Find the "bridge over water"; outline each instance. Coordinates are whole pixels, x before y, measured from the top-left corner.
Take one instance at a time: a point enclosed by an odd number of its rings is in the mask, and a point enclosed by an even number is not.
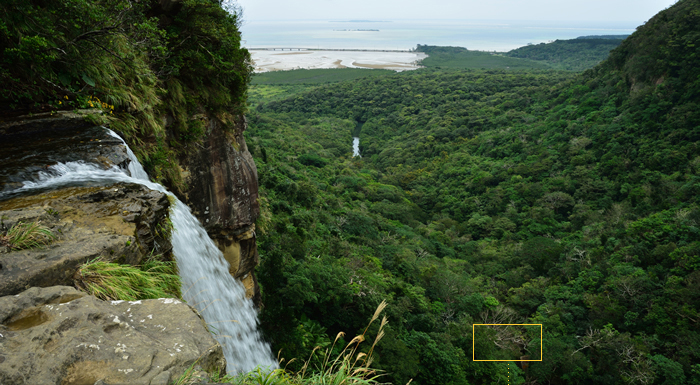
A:
[[[369,49],[349,49],[327,48],[292,48],[286,47],[282,48],[280,47],[276,48],[247,48],[248,50],[267,51],[315,51],[340,51],[363,52],[400,52],[404,53],[409,52],[415,52],[410,50],[391,50]]]

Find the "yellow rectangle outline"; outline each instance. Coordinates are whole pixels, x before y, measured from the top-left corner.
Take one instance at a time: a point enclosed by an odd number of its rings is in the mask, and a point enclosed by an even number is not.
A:
[[[538,362],[542,361],[543,355],[542,357],[543,350],[542,352],[543,332],[543,324],[472,324],[472,345],[473,343],[472,352],[472,360],[478,362],[482,362],[487,361],[491,362],[495,361],[500,362]],[[540,360],[475,360],[475,325],[483,326],[540,326]]]

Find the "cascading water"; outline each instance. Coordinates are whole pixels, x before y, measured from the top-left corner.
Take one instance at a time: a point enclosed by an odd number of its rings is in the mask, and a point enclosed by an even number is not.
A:
[[[174,228],[172,236],[173,251],[180,273],[182,284],[183,298],[200,312],[223,347],[229,373],[237,373],[248,372],[257,367],[276,368],[277,364],[272,355],[269,345],[263,341],[257,329],[257,313],[251,300],[246,299],[244,286],[229,274],[227,261],[186,205],[160,185],[149,181],[146,173],[129,147],[125,144],[130,161],[129,170],[130,176],[120,169],[115,167],[105,170],[96,165],[80,162],[59,163],[50,167],[48,172],[39,173],[34,181],[25,181],[23,187],[6,194],[0,194],[0,198],[30,190],[42,190],[65,186],[105,184],[122,182],[137,183],[169,195],[175,203],[172,207],[170,217]],[[117,134],[109,131],[110,135],[122,140]]]
[[[149,177],[133,152],[123,139],[117,134],[114,131],[107,129],[107,133],[111,136],[121,141],[125,147],[127,152],[127,155],[130,161],[128,165],[128,170],[131,177],[144,181],[150,181]]]
[[[361,157],[360,152],[359,144],[360,142],[360,138],[358,137],[353,137],[353,155],[351,156],[355,157],[357,156]]]

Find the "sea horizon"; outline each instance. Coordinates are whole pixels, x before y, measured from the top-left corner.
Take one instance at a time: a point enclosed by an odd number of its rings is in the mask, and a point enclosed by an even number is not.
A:
[[[563,21],[481,20],[460,19],[442,20],[424,20],[406,19],[384,20],[309,19],[305,20],[245,20],[241,26],[243,46],[250,49],[283,48],[299,48],[332,50],[336,49],[379,50],[397,50],[406,51],[414,49],[419,45],[456,46],[478,51],[504,52],[527,45],[576,38],[582,36],[607,35],[628,35],[634,32],[638,26],[633,22]]]

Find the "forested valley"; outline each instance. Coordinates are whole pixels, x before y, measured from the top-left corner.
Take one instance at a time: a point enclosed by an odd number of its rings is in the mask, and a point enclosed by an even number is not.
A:
[[[250,87],[247,142],[259,170],[261,215],[257,225],[261,265],[257,273],[262,293],[261,325],[274,350],[287,360],[299,357],[287,367],[298,370],[316,347],[330,350],[338,332],[346,332],[346,340],[362,332],[378,303],[387,300],[388,323],[374,353],[373,366],[385,371],[381,382],[424,384],[700,384],[700,246],[698,197],[700,186],[700,0],[682,0],[641,26],[598,66],[579,74],[549,70],[470,70],[429,68],[326,84],[261,83]],[[543,324],[541,357],[539,335],[521,334],[518,329],[491,328],[472,339],[473,324]],[[514,361],[524,356],[540,362],[520,363],[473,361],[475,356]],[[360,136],[362,157],[352,157],[352,136]],[[321,365],[320,358],[311,358],[310,365]]]

